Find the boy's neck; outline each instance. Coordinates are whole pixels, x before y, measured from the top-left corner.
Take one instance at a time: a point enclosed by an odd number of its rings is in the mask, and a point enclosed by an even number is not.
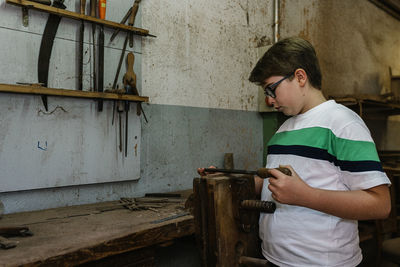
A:
[[[321,90],[314,88],[312,88],[308,91],[307,100],[300,114],[304,113],[313,108],[327,101]]]

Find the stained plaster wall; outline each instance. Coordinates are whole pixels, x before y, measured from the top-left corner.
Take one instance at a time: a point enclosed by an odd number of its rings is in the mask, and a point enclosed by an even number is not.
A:
[[[224,152],[234,153],[236,167],[252,169],[262,165],[262,119],[257,111],[257,87],[247,82],[248,74],[260,55],[260,48],[271,44],[272,36],[272,1],[261,0],[251,1],[226,0],[220,1],[155,1],[147,0],[141,2],[142,27],[150,30],[158,38],[143,38],[141,46],[135,45],[135,54],[141,65],[135,65],[135,70],[139,75],[142,95],[150,96],[150,104],[143,106],[150,123],[145,123],[141,117],[140,178],[138,181],[115,182],[1,193],[0,200],[4,202],[7,213],[118,199],[123,196],[140,196],[147,192],[166,192],[190,188],[196,167],[211,164],[222,166]],[[114,1],[114,5],[120,3],[121,8],[114,8],[109,19],[119,21],[125,13],[131,1]],[[36,16],[42,21],[34,35],[39,41],[46,17],[38,12],[32,12],[30,25],[35,25]],[[37,60],[31,57],[27,59],[17,51],[11,50],[9,56],[17,62],[25,60],[26,64],[34,66]],[[54,74],[54,84],[70,81],[72,89],[75,83],[67,73]],[[10,83],[15,82],[12,78],[13,68],[2,65],[2,79]],[[19,9],[7,5],[1,0],[0,5],[2,12],[13,12],[21,21]],[[110,46],[115,50],[114,58],[118,59],[121,45],[119,42]],[[104,114],[108,122],[111,115],[111,107],[106,106]],[[78,25],[74,24],[68,29],[60,28],[60,33],[65,34]],[[19,35],[25,32],[4,26],[2,30],[16,31]],[[116,69],[111,60],[106,65],[111,70]],[[35,101],[35,107],[40,109],[40,99],[26,101]],[[106,80],[112,81],[114,71],[110,71],[110,77]],[[106,30],[106,41],[112,32]],[[77,39],[73,35],[69,40],[73,43]],[[70,0],[67,6],[73,6],[74,1]],[[1,153],[14,153],[10,150]],[[98,145],[102,145],[103,141],[99,140]],[[90,82],[88,76],[85,81]]]
[[[32,210],[110,199],[125,193],[129,188],[125,183],[114,183],[108,186],[102,186],[104,182],[119,181],[132,181],[140,178],[140,153],[135,153],[135,145],[140,150],[141,131],[139,118],[131,115],[129,122],[132,127],[128,135],[132,146],[129,150],[130,157],[125,158],[116,148],[118,132],[111,124],[112,102],[104,102],[104,112],[97,112],[97,102],[89,100],[55,97],[48,97],[49,111],[45,110],[38,96],[1,93],[0,101],[0,199],[4,204],[7,213],[19,211]],[[22,24],[21,8],[8,4],[4,0],[0,0],[0,42],[1,46],[0,83],[14,84],[18,82],[37,83],[37,64],[41,39],[48,15],[46,13],[29,10],[29,24],[26,28]],[[77,57],[79,21],[63,18],[58,29],[53,48],[49,71],[49,88],[77,89]],[[109,88],[113,80],[116,67],[124,38],[118,38],[112,43],[107,42],[112,32],[105,28],[105,87]],[[91,44],[91,24],[86,24],[84,47],[84,61],[83,84],[84,90],[90,90],[93,71],[92,66]],[[126,1],[115,2],[109,4],[108,19],[118,21],[131,4]],[[135,70],[138,74],[138,86],[141,87],[141,61],[140,38],[134,38],[134,49],[127,49],[136,55]],[[68,10],[79,10],[78,1],[70,0],[64,2]],[[127,70],[123,63],[118,85],[122,85],[122,75]]]
[[[391,67],[394,75],[400,75],[400,21],[392,17],[367,0],[326,0],[322,1],[314,0],[282,0],[281,17],[281,37],[286,37],[296,35],[306,38],[314,44],[318,54],[323,74],[323,91],[326,96],[334,95],[359,94],[380,94],[390,88],[389,67]],[[400,128],[400,116],[393,116],[387,120],[381,120],[367,121],[375,141],[379,149],[393,150],[400,149],[400,139],[398,135]]]

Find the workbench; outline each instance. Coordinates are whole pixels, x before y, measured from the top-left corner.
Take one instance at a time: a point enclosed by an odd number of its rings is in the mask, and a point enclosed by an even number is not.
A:
[[[6,250],[0,249],[0,266],[71,266],[89,264],[100,259],[106,259],[116,255],[120,255],[143,250],[147,248],[170,243],[175,239],[187,236],[194,235],[194,218],[184,209],[185,197],[175,198],[173,202],[169,202],[162,207],[157,209],[132,211],[126,208],[118,201],[58,208],[46,210],[9,214],[3,216],[0,220],[0,227],[17,226],[26,226],[35,235],[26,237],[13,237],[9,239],[19,241],[17,247]]]

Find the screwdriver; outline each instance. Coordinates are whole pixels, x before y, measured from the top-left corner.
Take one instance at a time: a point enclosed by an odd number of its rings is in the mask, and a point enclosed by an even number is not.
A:
[[[255,171],[242,170],[228,169],[209,168],[205,168],[204,171],[207,172],[214,172],[212,173],[219,172],[224,173],[241,174],[245,174],[256,175],[262,178],[274,177],[270,174],[270,168],[260,168]],[[287,168],[281,167],[277,168],[274,168],[289,176],[293,175],[292,174],[291,171]]]

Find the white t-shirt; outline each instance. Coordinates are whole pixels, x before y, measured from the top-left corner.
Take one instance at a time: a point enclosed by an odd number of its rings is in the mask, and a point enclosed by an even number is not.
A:
[[[268,144],[267,168],[274,168],[280,165],[291,165],[303,180],[309,185],[316,188],[341,191],[366,189],[383,184],[390,184],[390,181],[382,169],[373,140],[368,129],[360,117],[354,112],[333,100],[329,100],[302,114],[289,118],[279,129]],[[359,246],[358,227],[357,221],[344,219],[304,207],[277,203],[277,208],[273,214],[260,213],[260,236],[262,240],[262,253],[271,262],[280,266],[355,266],[361,262],[362,258],[361,250]],[[267,178],[264,182],[261,199],[267,201],[274,201],[268,188]]]

